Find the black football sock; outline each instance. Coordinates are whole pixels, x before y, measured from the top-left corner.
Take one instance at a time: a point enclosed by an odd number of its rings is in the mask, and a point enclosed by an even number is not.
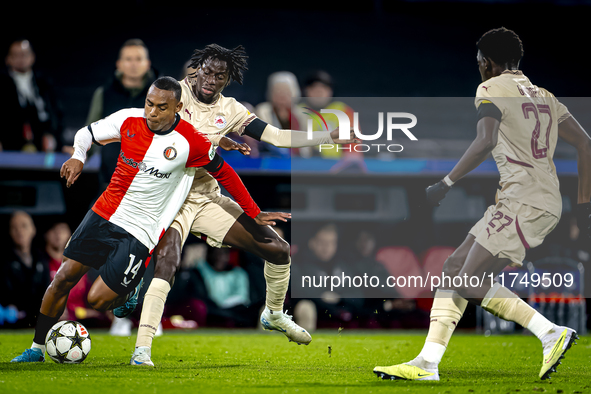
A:
[[[47,334],[53,325],[57,323],[60,317],[50,317],[43,314],[39,313],[36,324],[35,329],[34,341],[33,342],[39,345],[45,345],[45,339]]]

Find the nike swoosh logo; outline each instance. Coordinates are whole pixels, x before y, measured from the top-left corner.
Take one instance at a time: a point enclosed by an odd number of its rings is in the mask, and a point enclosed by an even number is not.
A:
[[[417,374],[418,377],[423,377],[433,375],[429,373],[427,374]]]

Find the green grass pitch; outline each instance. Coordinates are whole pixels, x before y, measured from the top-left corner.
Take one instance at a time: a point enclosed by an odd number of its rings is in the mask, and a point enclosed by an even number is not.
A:
[[[92,349],[86,361],[78,365],[59,365],[48,359],[42,364],[14,364],[9,361],[32,343],[32,331],[0,332],[0,393],[98,393],[105,394],[128,393],[337,393],[552,393],[591,393],[591,337],[585,335],[567,354],[556,374],[548,381],[540,381],[538,377],[542,356],[541,345],[535,337],[518,335],[488,337],[459,333],[454,336],[440,367],[441,382],[382,381],[371,372],[376,365],[388,365],[408,361],[420,351],[425,337],[425,332],[332,330],[315,332],[310,346],[299,346],[290,342],[281,334],[247,330],[221,330],[201,329],[189,333],[166,331],[164,336],[155,339],[152,355],[156,368],[135,367],[128,365],[136,337],[111,337],[105,331],[91,330]]]

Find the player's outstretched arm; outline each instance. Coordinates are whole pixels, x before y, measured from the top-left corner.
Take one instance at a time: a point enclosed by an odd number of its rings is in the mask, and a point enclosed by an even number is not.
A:
[[[578,202],[576,209],[577,223],[581,232],[584,234],[587,239],[591,240],[591,139],[574,117],[570,116],[558,125],[558,131],[559,137],[569,144],[576,148],[577,152],[578,178]]]
[[[347,144],[359,142],[355,137],[353,129],[351,130],[348,139],[339,139],[339,133],[338,129],[334,130],[330,132],[326,131],[319,131],[313,132],[309,137],[308,132],[284,129],[279,129],[271,125],[267,125],[264,130],[260,138],[260,140],[275,146],[283,148],[298,148],[312,146],[316,146],[324,144]]]
[[[249,217],[253,218],[258,224],[263,226],[270,225],[275,226],[277,220],[286,221],[291,218],[291,214],[280,212],[262,212],[253,199],[236,172],[232,167],[223,160],[220,156],[216,154],[211,162],[203,168],[209,171],[214,178],[219,181],[241,207]]]
[[[498,134],[498,130],[500,123],[497,119],[487,116],[481,118],[477,124],[477,136],[470,146],[449,174],[444,179],[433,185],[427,188],[426,193],[428,203],[433,206],[439,206],[440,201],[443,199],[453,184],[479,166],[493,150],[497,143]]]
[[[257,140],[268,143],[277,147],[284,148],[298,148],[312,146],[316,146],[324,144],[346,144],[360,142],[355,136],[353,130],[351,130],[348,139],[339,139],[339,133],[338,129],[333,131],[318,131],[308,134],[308,132],[285,129],[280,129],[274,126],[268,124],[260,119],[256,118],[246,126],[244,130],[245,134]]]
[[[203,166],[231,195],[249,217],[254,218],[262,212],[254,201],[238,175],[232,167],[223,160],[223,158],[216,153],[210,162]]]

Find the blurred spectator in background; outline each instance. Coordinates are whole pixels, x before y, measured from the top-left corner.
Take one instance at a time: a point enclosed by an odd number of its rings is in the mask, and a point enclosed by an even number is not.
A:
[[[0,266],[0,304],[5,307],[12,305],[20,311],[17,326],[34,326],[44,293],[50,282],[48,264],[43,259],[41,253],[33,248],[33,240],[36,234],[36,227],[30,215],[23,211],[17,211],[10,217],[9,232],[12,244],[3,257]]]
[[[423,327],[429,316],[422,311],[417,310],[416,300],[405,298],[397,293],[395,288],[385,287],[374,288],[370,286],[365,288],[363,309],[358,313],[363,327],[374,328],[380,326],[392,328],[397,327],[413,328]],[[355,248],[350,255],[352,264],[357,266],[357,271],[365,273],[369,277],[379,277],[379,283],[386,283],[390,273],[376,258],[376,251],[377,241],[373,232],[367,229],[363,229],[358,232],[355,241]]]
[[[45,234],[45,249],[46,259],[50,272],[50,280],[52,280],[61,265],[63,257],[63,252],[68,241],[71,235],[71,231],[69,225],[64,222],[56,222]]]
[[[346,295],[353,298],[344,298],[336,291],[332,291],[326,287],[316,287],[312,286],[299,289],[299,293],[303,292],[309,296],[301,300],[294,299],[294,320],[305,329],[312,331],[319,325],[324,324],[329,326],[342,325],[352,328],[359,325],[359,314],[363,312],[363,288],[349,288]],[[358,275],[363,275],[356,266],[342,259],[337,253],[339,242],[339,234],[335,224],[325,224],[318,229],[308,242],[308,249],[303,256],[298,256],[291,268],[292,272],[292,278],[296,281],[301,281],[303,275],[318,278],[326,276],[339,276],[346,275],[352,277]]]
[[[297,104],[301,96],[299,85],[296,77],[293,73],[285,71],[272,73],[268,78],[266,97],[267,101],[257,105],[254,111],[260,119],[280,129],[302,130],[295,115],[292,118],[292,104]],[[276,156],[289,157],[290,153],[289,149],[278,148],[269,144],[263,144],[262,150]]]
[[[335,101],[333,98],[333,79],[326,71],[318,70],[307,77],[304,82],[303,92],[305,97],[301,103],[297,106],[297,111],[296,116],[303,131],[308,129],[308,120],[313,120],[312,125],[314,131],[327,130],[331,131],[337,129],[339,125],[336,115],[332,114],[321,114],[321,116],[313,112],[320,112],[321,109],[332,109],[342,111],[348,115],[352,126],[353,125],[354,115],[353,109],[341,101]],[[301,157],[319,156],[332,159],[351,158],[363,159],[362,153],[356,152],[352,149],[349,151],[349,145],[339,146],[335,144],[333,148],[322,149],[321,153],[317,147],[308,147],[299,149],[299,153]]]
[[[139,39],[130,39],[124,42],[120,50],[114,75],[106,84],[96,89],[93,95],[86,123],[90,124],[107,116],[121,109],[134,107],[143,108],[148,89],[157,76],[157,72],[151,67],[148,49],[143,41]],[[116,142],[100,147],[101,165],[99,172],[100,189],[99,194],[105,190],[115,169],[120,151],[120,143]]]
[[[6,114],[0,136],[0,150],[35,152],[51,152],[62,149],[63,114],[61,106],[57,99],[54,88],[48,78],[33,68],[35,61],[35,54],[29,41],[25,39],[20,39],[11,43],[5,59],[6,68],[0,75],[0,104]]]
[[[91,308],[87,303],[87,296],[92,284],[87,273],[82,278],[70,292],[67,303],[67,307],[61,320],[73,320],[82,322],[85,326],[91,326],[104,325],[110,323],[106,315]],[[64,222],[56,222],[45,232],[45,242],[44,255],[43,259],[49,268],[49,272],[50,280],[52,280],[60,267],[62,263],[64,249],[71,236],[71,230],[68,224]]]
[[[196,322],[198,326],[205,326],[207,319],[207,308],[203,299],[207,294],[203,280],[196,267],[206,261],[207,247],[206,243],[198,243],[185,245],[182,252],[181,268],[175,278],[175,282],[168,296],[165,307],[164,318],[171,322],[170,326],[175,327],[179,321],[187,320]]]
[[[186,247],[181,270],[168,298],[167,315],[181,314],[185,319],[194,320],[200,325],[231,327],[255,327],[259,314],[259,307],[250,304],[250,285],[249,278],[245,270],[238,266],[238,261],[231,261],[231,257],[237,257],[239,252],[228,248],[215,248],[200,244]],[[203,247],[205,247],[205,256],[203,256]]]

